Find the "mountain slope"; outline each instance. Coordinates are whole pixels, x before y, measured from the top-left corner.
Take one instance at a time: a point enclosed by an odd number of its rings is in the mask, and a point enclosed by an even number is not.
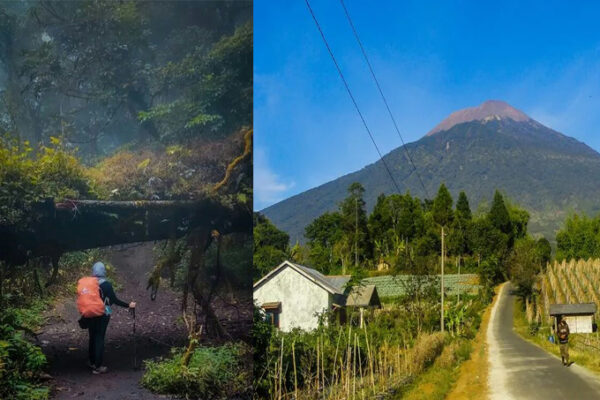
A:
[[[554,233],[568,212],[574,210],[596,214],[600,209],[600,154],[583,143],[544,126],[503,102],[487,102],[478,107],[461,111],[463,116],[454,113],[428,134],[419,140],[406,145],[430,195],[434,196],[439,185],[444,181],[456,200],[459,190],[466,190],[473,211],[481,201],[492,198],[495,189],[499,189],[512,200],[526,208],[531,214],[530,231],[535,234],[540,233],[553,240]],[[370,211],[380,193],[393,194],[393,187],[382,163],[379,161],[362,169],[282,201],[262,211],[276,225],[290,234],[292,241],[303,240],[304,227],[325,211],[336,209],[338,204],[346,195],[346,188],[356,180],[365,187],[365,199]],[[412,194],[422,198],[426,197],[406,158],[404,149],[398,148],[384,156],[403,191],[409,190]]]

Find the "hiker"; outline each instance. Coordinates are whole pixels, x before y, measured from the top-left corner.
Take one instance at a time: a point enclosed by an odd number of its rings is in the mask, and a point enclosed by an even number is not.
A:
[[[557,332],[559,341],[559,345],[562,362],[564,366],[570,366],[569,360],[568,345],[568,339],[570,332],[569,327],[565,319],[561,315],[560,319],[561,318],[557,328]]]
[[[82,293],[87,294],[86,289],[86,284],[91,288],[95,288],[96,280],[99,288],[99,298],[94,295],[82,300],[78,299],[78,306],[82,315],[80,325],[87,328],[89,332],[89,360],[88,364],[94,374],[102,374],[107,372],[107,367],[102,365],[103,360],[104,340],[106,331],[110,318],[111,311],[110,306],[114,304],[126,308],[133,309],[137,306],[135,302],[126,303],[117,298],[113,289],[112,285],[106,278],[106,266],[101,262],[96,262],[92,268],[92,272],[93,278],[82,278],[78,284],[78,293]],[[86,313],[82,312],[82,307],[87,307]],[[84,306],[79,306],[81,302]],[[102,304],[98,304],[101,300]]]

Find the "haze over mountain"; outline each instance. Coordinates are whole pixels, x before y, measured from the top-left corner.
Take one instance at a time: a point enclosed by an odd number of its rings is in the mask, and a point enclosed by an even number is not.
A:
[[[585,144],[545,126],[503,101],[489,100],[478,106],[454,112],[419,140],[406,145],[423,180],[429,196],[433,197],[442,181],[446,184],[456,200],[459,191],[465,190],[473,210],[491,200],[495,189],[499,189],[511,200],[525,207],[531,214],[530,233],[541,234],[554,241],[555,232],[569,212],[576,211],[597,214],[600,210],[600,154]],[[324,212],[337,209],[338,204],[347,194],[347,188],[354,181],[360,182],[365,188],[365,201],[370,212],[379,193],[393,194],[396,190],[380,160],[361,169],[272,205],[262,211],[275,225],[289,233],[292,241],[303,241],[304,227]],[[421,198],[427,197],[409,163],[404,149],[400,147],[384,155],[385,159],[401,189]]]

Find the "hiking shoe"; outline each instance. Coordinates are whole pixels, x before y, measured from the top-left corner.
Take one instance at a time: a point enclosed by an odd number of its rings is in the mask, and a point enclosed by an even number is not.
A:
[[[94,368],[92,372],[94,374],[103,374],[107,372],[107,368],[106,366],[102,366],[100,367]]]
[[[94,363],[93,363],[90,361],[88,361],[87,364],[88,367],[92,369],[95,369],[95,367]]]

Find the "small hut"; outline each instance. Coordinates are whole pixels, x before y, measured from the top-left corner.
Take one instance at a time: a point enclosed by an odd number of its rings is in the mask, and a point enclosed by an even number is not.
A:
[[[351,288],[347,296],[345,304],[347,308],[358,308],[360,313],[360,327],[362,327],[364,322],[364,313],[365,309],[371,310],[375,308],[381,308],[381,303],[375,285],[359,285]]]
[[[558,321],[561,317],[565,319],[569,327],[570,333],[592,333],[594,330],[594,316],[597,310],[597,307],[595,303],[582,303],[578,304],[550,304],[550,316],[555,317],[555,328],[556,328]]]

